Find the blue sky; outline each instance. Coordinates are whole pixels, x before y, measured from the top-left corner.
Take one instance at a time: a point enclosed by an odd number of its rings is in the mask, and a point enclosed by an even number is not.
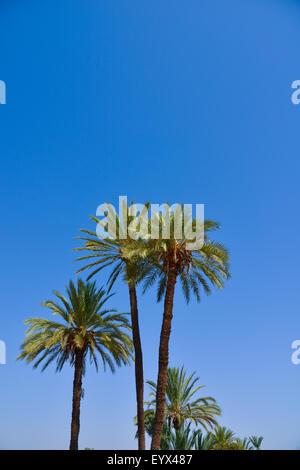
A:
[[[0,79],[7,83],[7,105],[0,105],[1,165],[1,297],[0,338],[7,344],[7,365],[0,365],[0,449],[63,449],[68,447],[71,409],[72,371],[67,366],[60,375],[50,368],[43,374],[15,360],[24,335],[24,318],[48,314],[39,303],[49,297],[53,289],[62,290],[75,271],[73,248],[79,227],[94,228],[88,217],[106,200],[116,204],[120,194],[136,201],[204,203],[207,216],[223,223],[217,237],[231,250],[232,278],[225,289],[187,306],[177,290],[170,350],[171,365],[197,372],[207,394],[214,396],[224,411],[221,422],[243,436],[253,434],[264,435],[264,448],[300,448],[299,409],[300,366],[291,365],[291,342],[300,338],[298,248],[299,220],[299,143],[300,107],[291,103],[291,82],[300,78],[300,1],[280,0],[203,0],[151,2],[143,0],[64,0],[2,0],[0,8]],[[119,369],[115,375],[88,369],[84,384],[85,396],[82,405],[80,447],[115,449],[135,448],[133,418],[135,414],[134,367]],[[139,298],[146,378],[155,379],[162,306],[155,303],[153,291]],[[125,312],[129,308],[126,288],[119,284],[112,305]],[[105,282],[105,277],[98,277],[99,286]]]

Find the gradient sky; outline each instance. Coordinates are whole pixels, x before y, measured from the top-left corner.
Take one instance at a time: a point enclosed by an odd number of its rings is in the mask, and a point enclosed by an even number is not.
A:
[[[225,289],[186,307],[179,289],[176,296],[170,351],[171,366],[185,365],[189,372],[196,371],[208,394],[214,396],[224,411],[221,422],[243,437],[250,434],[264,435],[264,448],[296,449],[300,447],[300,367],[291,363],[291,341],[300,338],[299,291],[299,149],[300,107],[291,103],[291,82],[300,78],[300,1],[276,0],[168,0],[151,2],[143,0],[2,0],[0,7],[0,79],[7,83],[7,105],[0,105],[1,199],[1,300],[0,337],[7,345],[7,365],[0,365],[0,449],[63,449],[68,447],[71,411],[72,371],[68,366],[58,375],[52,366],[43,373],[15,360],[24,335],[24,318],[49,314],[39,303],[50,296],[53,289],[62,290],[75,272],[73,246],[80,227],[95,229],[89,218],[105,200],[117,204],[120,194],[137,201],[205,203],[206,216],[222,222],[222,229],[217,235],[231,250],[232,278]],[[115,375],[88,369],[84,382],[85,396],[82,405],[80,447],[132,449],[138,445],[134,438],[135,393],[133,367],[119,369]],[[153,290],[145,296],[139,296],[146,379],[156,379],[158,345],[163,306],[156,304]],[[119,283],[111,305],[128,312],[127,289]],[[99,276],[99,285],[105,284],[105,276]]]

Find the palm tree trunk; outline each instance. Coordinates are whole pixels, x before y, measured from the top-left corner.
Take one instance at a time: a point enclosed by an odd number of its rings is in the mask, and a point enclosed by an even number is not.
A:
[[[143,367],[143,360],[139,327],[138,312],[136,290],[134,285],[129,286],[129,288],[131,311],[132,333],[133,335],[133,342],[135,354],[135,377],[136,389],[137,411],[138,433],[138,450],[145,450],[145,435],[144,412],[144,390]]]
[[[160,443],[165,414],[165,399],[167,379],[167,373],[169,358],[169,341],[171,330],[171,324],[173,316],[173,304],[176,280],[177,276],[175,266],[170,268],[169,272],[165,297],[163,319],[160,338],[159,355],[159,363],[157,384],[156,403],[156,409],[154,423],[154,428],[152,437],[151,450],[158,450],[160,447]]]
[[[73,386],[73,395],[72,412],[71,433],[70,446],[70,450],[78,450],[78,441],[80,426],[80,405],[82,390],[82,385],[83,363],[83,353],[84,352],[80,351],[76,353]]]

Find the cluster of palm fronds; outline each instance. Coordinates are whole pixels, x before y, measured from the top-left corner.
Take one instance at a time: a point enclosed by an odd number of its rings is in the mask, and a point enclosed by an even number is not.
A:
[[[177,368],[168,368],[166,393],[165,416],[161,438],[160,447],[161,450],[251,450],[260,449],[264,437],[252,436],[248,438],[240,439],[229,428],[218,426],[217,417],[221,415],[221,410],[214,399],[208,396],[200,397],[196,398],[197,393],[205,386],[199,384],[199,378],[195,377],[195,372],[188,376],[183,367],[181,369]],[[155,383],[151,381],[147,381],[151,391],[149,396],[149,400],[144,404],[148,407],[145,412],[145,428],[148,435],[152,438],[156,403],[156,391],[157,387]]]
[[[215,427],[212,432],[209,432],[205,434],[199,429],[192,429],[190,422],[186,425],[183,425],[177,430],[168,431],[166,428],[162,437],[161,448],[163,450],[260,450],[263,439],[263,437],[252,436],[247,438],[241,439],[237,437],[233,431],[225,427]]]

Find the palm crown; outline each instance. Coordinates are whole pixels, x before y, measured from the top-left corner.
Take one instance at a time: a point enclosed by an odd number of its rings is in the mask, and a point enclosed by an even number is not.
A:
[[[54,294],[60,302],[49,300],[41,304],[49,308],[54,315],[58,315],[63,319],[63,323],[41,318],[30,318],[24,322],[29,326],[26,333],[26,337],[21,347],[21,353],[18,359],[25,359],[27,363],[34,361],[34,368],[43,363],[42,371],[53,361],[56,360],[57,370],[61,370],[67,360],[73,365],[76,357],[76,352],[81,352],[85,361],[88,354],[91,362],[98,368],[97,354],[101,358],[104,368],[108,365],[111,370],[115,371],[115,365],[129,364],[131,355],[132,345],[130,337],[125,331],[130,329],[129,323],[125,315],[117,312],[113,309],[105,309],[104,305],[112,295],[108,296],[103,288],[97,289],[94,282],[85,283],[80,278],[76,287],[71,280],[67,289],[68,299],[55,290]]]
[[[198,379],[193,372],[189,377],[183,367],[181,369],[177,368],[168,368],[167,377],[166,393],[165,412],[165,416],[169,424],[170,428],[174,427],[177,431],[183,423],[187,420],[197,425],[202,425],[207,431],[207,428],[217,424],[215,416],[220,415],[221,411],[215,400],[209,396],[197,398],[194,397],[200,389],[205,386],[199,384],[199,377]],[[156,399],[157,385],[151,381],[147,381],[151,388],[150,399],[153,399],[147,403],[149,408],[145,414],[153,414],[156,403]]]
[[[86,265],[77,271],[79,273],[84,270],[88,269],[92,270],[87,279],[89,279],[106,267],[113,266],[107,282],[110,290],[118,277],[122,275],[126,283],[135,285],[143,278],[146,262],[147,248],[141,239],[134,239],[129,236],[128,229],[124,228],[122,220],[111,208],[107,203],[107,213],[109,220],[114,220],[115,229],[115,233],[112,232],[110,226],[99,220],[97,217],[91,216],[92,220],[102,227],[107,236],[100,238],[96,232],[84,229],[79,230],[88,236],[82,237],[75,238],[84,241],[84,247],[74,248],[74,251],[87,251],[91,253],[75,259],[77,261],[90,260],[90,263]],[[122,217],[127,219],[128,226],[134,220],[134,216],[130,215],[129,208],[122,207]],[[149,208],[149,202],[144,206]]]
[[[216,222],[209,220],[204,220],[204,231],[205,233],[203,246],[198,249],[189,249],[189,245],[188,240],[183,236],[177,239],[174,227],[174,216],[171,212],[168,217],[170,218],[170,239],[165,239],[160,235],[159,239],[147,241],[147,255],[150,262],[144,270],[144,292],[158,280],[157,297],[158,302],[162,299],[166,291],[168,275],[171,269],[180,280],[181,285],[187,304],[193,293],[199,302],[201,289],[208,295],[211,293],[211,286],[221,289],[224,285],[224,280],[230,278],[229,265],[229,253],[225,246],[219,242],[216,242],[209,239],[207,233],[219,229],[220,225]],[[137,254],[131,246],[134,257]],[[130,258],[130,248],[126,254]],[[195,225],[195,220],[190,223]],[[163,223],[164,222],[160,222],[160,227]]]
[[[236,441],[235,433],[229,429],[225,427],[217,426],[215,429],[213,434],[212,434],[214,441],[213,449],[216,450],[224,450],[232,448],[234,448],[239,445]]]

